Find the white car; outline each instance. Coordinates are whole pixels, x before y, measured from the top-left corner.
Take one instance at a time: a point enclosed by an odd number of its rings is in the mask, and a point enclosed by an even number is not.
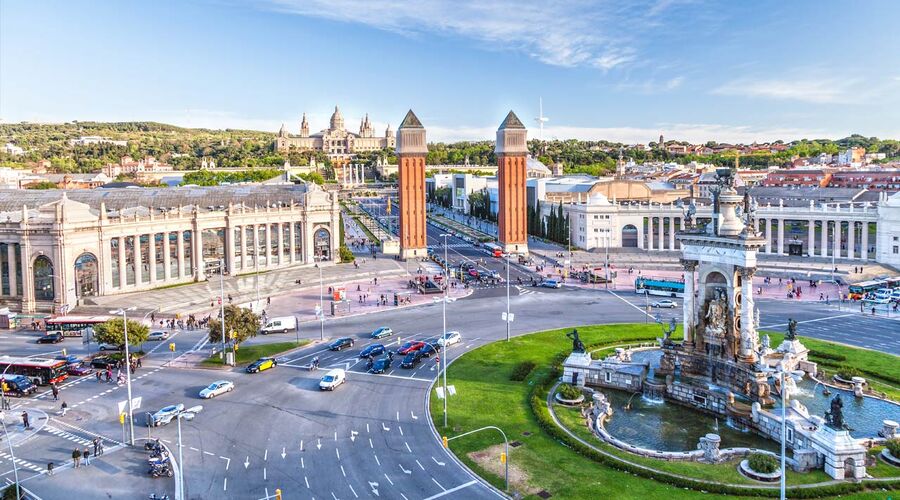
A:
[[[461,342],[461,334],[457,331],[450,331],[441,336],[437,341],[437,345],[444,347],[452,345]]]
[[[99,343],[98,347],[100,351],[117,351],[122,349],[121,347],[113,344],[107,343]]]
[[[345,370],[341,369],[332,369],[322,378],[319,384],[320,390],[328,390],[333,391],[337,387],[345,382],[346,382]]]
[[[234,383],[226,380],[218,380],[220,381],[213,382],[199,393],[199,397],[205,399],[210,399],[214,397],[234,390]]]
[[[148,334],[147,339],[149,341],[161,341],[169,339],[169,333],[165,331],[153,331]]]
[[[677,303],[671,300],[667,299],[662,299],[652,304],[652,307],[659,308],[673,308],[677,307]]]
[[[184,411],[184,405],[180,403],[179,404],[167,406],[162,408],[155,413],[151,415],[151,422],[154,427],[170,423],[180,412]]]

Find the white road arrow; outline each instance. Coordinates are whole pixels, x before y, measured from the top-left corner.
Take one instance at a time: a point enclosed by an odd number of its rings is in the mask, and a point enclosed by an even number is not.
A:
[[[445,466],[445,462],[438,461],[437,459],[432,456],[432,460],[438,465],[441,466]]]
[[[321,444],[320,439],[317,439],[317,449],[319,449],[320,450],[322,445]]]
[[[249,467],[249,456],[247,456],[245,460],[244,465],[245,469]]]
[[[411,417],[413,420],[417,420],[418,418],[411,410],[410,414],[411,412]]]
[[[411,474],[412,471],[410,470],[405,469],[402,465],[403,464],[397,464],[399,465],[401,469],[404,474]]]
[[[303,445],[303,440],[300,441],[300,445],[299,447],[301,452],[305,451],[304,450]]]
[[[388,427],[383,423],[382,422],[383,431],[390,431],[390,428]]]
[[[370,487],[372,490],[372,494],[375,496],[380,496],[378,491],[379,483],[377,482],[373,482],[369,481],[368,483]]]
[[[281,456],[283,460],[286,456],[286,451],[285,447],[283,447],[281,455]]]
[[[357,431],[351,431],[351,435],[350,437],[352,442],[355,442],[355,438],[358,433]]]

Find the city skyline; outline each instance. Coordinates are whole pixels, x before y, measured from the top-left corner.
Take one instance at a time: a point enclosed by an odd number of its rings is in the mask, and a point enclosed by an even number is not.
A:
[[[884,1],[857,5],[769,2],[743,6],[672,0],[633,3],[626,7],[593,2],[567,5],[504,4],[420,2],[414,6],[385,2],[263,0],[246,2],[196,1],[186,3],[132,4],[111,8],[86,2],[4,3],[0,9],[0,107],[1,122],[158,121],[187,127],[256,129],[275,133],[283,123],[294,133],[305,110],[313,129],[324,128],[335,104],[342,107],[349,129],[367,112],[376,130],[397,126],[406,110],[412,107],[428,128],[430,141],[490,140],[503,116],[512,108],[537,138],[538,99],[544,100],[545,138],[650,142],[658,137],[695,142],[743,142],[843,137],[852,133],[889,138],[900,138],[900,72],[887,55],[900,53],[900,43],[891,34],[890,11],[900,14],[898,6]]]

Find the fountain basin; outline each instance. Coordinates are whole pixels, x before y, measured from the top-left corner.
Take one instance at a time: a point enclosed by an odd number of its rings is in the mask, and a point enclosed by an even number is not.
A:
[[[763,473],[755,471],[749,467],[749,460],[745,459],[740,462],[738,466],[738,471],[744,476],[750,479],[762,482],[776,482],[780,480],[782,474],[781,469],[779,469],[771,473]]]

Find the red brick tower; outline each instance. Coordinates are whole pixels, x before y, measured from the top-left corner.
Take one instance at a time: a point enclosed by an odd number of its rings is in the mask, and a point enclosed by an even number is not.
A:
[[[398,157],[400,245],[400,255],[402,259],[426,257],[427,253],[425,191],[425,158],[427,151],[425,128],[410,109],[397,130],[396,151]]]
[[[495,148],[498,164],[498,181],[499,201],[498,205],[499,245],[508,253],[527,254],[526,165],[527,144],[526,139],[527,131],[522,123],[511,110],[498,129]]]

